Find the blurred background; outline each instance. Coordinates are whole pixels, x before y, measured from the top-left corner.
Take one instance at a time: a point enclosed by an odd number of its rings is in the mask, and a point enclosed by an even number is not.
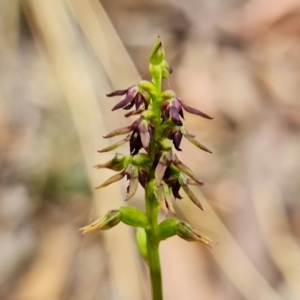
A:
[[[165,299],[267,300],[300,299],[300,201],[300,0],[170,0],[162,1],[102,0],[1,0],[0,5],[0,285],[0,299],[25,300],[91,300],[95,299],[150,300],[147,269],[136,248],[134,229],[121,224],[107,232],[99,232],[82,237],[77,230],[114,208],[124,205],[126,182],[117,183],[102,190],[93,189],[113,173],[107,170],[98,171],[92,166],[112,158],[114,153],[100,154],[96,152],[120,139],[104,140],[102,136],[114,129],[131,124],[133,119],[125,119],[122,111],[110,112],[118,100],[106,98],[105,94],[117,89],[123,89],[143,78],[148,79],[148,56],[158,35],[163,39],[168,60],[174,71],[164,85],[165,89],[173,89],[188,104],[215,117],[212,121],[186,114],[185,126],[202,143],[212,150],[213,154],[202,152],[184,140],[180,157],[206,184],[200,188],[193,188],[205,209],[201,211],[185,198],[175,203],[178,217],[189,222],[198,230],[215,240],[211,251],[201,244],[189,243],[175,237],[161,244],[161,254]],[[142,188],[129,204],[144,209]],[[127,146],[117,150],[128,154]]]

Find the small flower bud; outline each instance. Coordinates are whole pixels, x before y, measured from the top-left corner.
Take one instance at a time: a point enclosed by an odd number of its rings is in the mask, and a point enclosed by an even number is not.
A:
[[[153,77],[154,83],[156,83],[160,81],[162,77],[162,70],[161,66],[157,65],[150,64],[149,69],[149,71]]]
[[[147,236],[145,230],[142,228],[138,227],[137,229],[136,236],[136,240],[138,248],[142,256],[147,263],[148,263],[147,246]]]
[[[166,151],[171,151],[172,149],[172,142],[167,138],[162,138],[158,140],[158,143],[161,148]]]
[[[164,60],[161,65],[162,69],[162,78],[164,79],[168,78],[171,73],[172,73],[172,69],[169,65],[167,61]]]
[[[81,232],[82,230],[82,235],[99,230],[106,230],[111,228],[117,225],[121,220],[121,212],[118,210],[110,210],[106,215],[98,219],[94,222],[86,226],[79,229]]]
[[[182,221],[180,221],[176,226],[176,234],[183,239],[189,241],[196,241],[204,243],[204,244],[210,248],[211,248],[210,242],[211,244],[212,242],[212,240],[205,236],[201,234],[200,234],[192,228],[192,226],[186,222]]]
[[[119,211],[121,212],[121,221],[126,224],[130,226],[146,228],[150,225],[149,224],[146,214],[134,207],[124,206],[125,207],[120,207]]]
[[[176,97],[176,94],[171,90],[166,90],[162,92],[160,96],[163,101],[169,100]]]
[[[159,36],[154,46],[150,55],[150,63],[154,65],[159,65],[163,62],[165,54],[162,42]]]
[[[154,112],[150,110],[145,110],[141,115],[141,119],[147,120],[151,120],[155,119],[156,116]]]
[[[144,80],[143,80],[138,83],[139,90],[140,89],[144,91],[145,91],[151,95],[152,95],[156,94],[155,87],[152,82]]]
[[[134,155],[132,159],[132,164],[136,166],[143,166],[148,165],[150,166],[152,162],[151,158],[147,154],[143,153],[139,153],[139,154]]]
[[[99,169],[103,168],[107,168],[116,171],[120,171],[124,169],[125,166],[126,168],[126,163],[128,159],[129,158],[125,155],[121,154],[116,154],[114,158],[111,160],[103,164],[99,164],[94,166]]]
[[[176,235],[176,233],[177,227],[180,222],[178,219],[172,218],[168,218],[160,223],[157,228],[156,232],[155,237],[157,240],[157,241],[161,241]]]

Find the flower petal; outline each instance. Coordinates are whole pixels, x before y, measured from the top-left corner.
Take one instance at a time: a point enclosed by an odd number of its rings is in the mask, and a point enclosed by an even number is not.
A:
[[[203,184],[202,182],[197,179],[196,175],[192,172],[190,168],[184,164],[176,157],[174,161],[173,159],[173,164],[181,171],[185,174],[192,178],[195,181],[201,185],[202,184]]]
[[[158,187],[158,188],[154,190],[154,194],[161,208],[166,214],[167,216],[169,211],[165,198],[165,196],[164,191],[162,186]]]
[[[173,143],[176,150],[181,151],[182,151],[179,146],[180,146],[180,145],[182,138],[182,133],[179,131],[178,131],[174,134],[173,139]]]
[[[137,115],[143,112],[145,109],[146,108],[142,107],[140,108],[136,111],[134,110],[129,112],[124,115],[126,117],[131,117],[129,116]]]
[[[160,185],[162,180],[164,176],[165,170],[167,169],[167,165],[163,162],[159,161],[159,162],[155,170],[155,174],[156,184],[158,186]]]
[[[190,107],[187,105],[182,101],[181,100],[181,104],[184,109],[188,112],[192,114],[194,114],[202,117],[208,119],[213,119],[213,118],[206,114],[194,108]]]
[[[125,175],[125,173],[123,172],[116,174],[111,177],[102,184],[99,186],[95,188],[98,189],[99,189],[107,186],[122,179]]]
[[[104,138],[109,138],[120,135],[126,134],[131,132],[132,128],[132,126],[127,126],[129,127],[125,127],[117,129],[113,131],[105,136],[102,137]]]
[[[134,130],[131,136],[130,141],[130,154],[133,155],[137,154],[142,147],[141,139],[140,136],[136,130]]]
[[[203,210],[203,208],[201,204],[197,198],[187,185],[182,185],[182,187],[185,192],[191,201],[202,210]]]
[[[126,197],[125,201],[129,200],[132,196],[133,197],[136,192],[138,188],[138,184],[139,182],[137,177],[130,177],[130,179],[128,180],[130,180],[128,188],[128,193]]]
[[[123,108],[126,106],[133,100],[134,96],[135,95],[131,95],[127,94],[127,96],[121,101],[112,108],[112,111],[114,111],[118,109]]]
[[[148,179],[148,173],[144,170],[139,170],[138,177],[139,182],[142,186],[143,187],[145,188],[146,183]]]
[[[177,179],[176,182],[173,184],[171,186],[174,197],[178,199],[182,199],[182,197],[179,193],[180,187],[181,187]]]
[[[179,126],[182,126],[182,121],[181,121],[179,116],[179,112],[177,108],[173,106],[171,106],[169,110],[169,113],[173,122],[174,123]]]
[[[150,134],[148,129],[148,125],[146,121],[142,120],[141,120],[138,126],[138,130],[140,135],[142,144],[145,149],[148,148],[150,141]]]
[[[187,184],[190,185],[199,185],[197,186],[202,185],[205,183],[201,182],[197,182],[191,179],[187,178]]]
[[[126,90],[117,90],[109,94],[106,94],[107,97],[111,97],[123,95],[127,93],[128,89],[124,89]]]
[[[123,107],[124,110],[128,110],[132,108],[133,107],[135,102],[134,101],[133,99],[127,106]]]
[[[168,154],[166,152],[162,154],[155,169],[155,174],[156,186],[160,186],[162,180],[165,174],[165,172],[167,168],[170,164],[170,160],[169,162],[167,158]]]
[[[198,148],[209,153],[212,153],[212,151],[211,151],[203,145],[193,138],[189,137],[190,136],[185,136],[190,142]]]
[[[167,185],[165,184],[163,185],[164,189],[165,200],[168,210],[169,210],[175,215],[176,215],[175,208],[174,210],[173,203],[173,198],[170,193],[170,191]]]
[[[99,154],[100,153],[108,152],[117,148],[121,146],[130,140],[130,136],[129,134],[126,138],[112,145],[101,150],[98,150]]]

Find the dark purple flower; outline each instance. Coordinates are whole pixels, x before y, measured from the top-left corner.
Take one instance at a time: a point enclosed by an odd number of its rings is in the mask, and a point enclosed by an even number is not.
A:
[[[167,184],[172,190],[173,195],[176,200],[176,198],[178,199],[182,199],[182,197],[179,193],[180,187],[181,187],[179,182],[177,178],[172,176],[163,180],[167,183]]]
[[[183,109],[188,112],[202,117],[208,119],[213,119],[213,118],[202,112],[185,104],[181,99],[175,96],[173,92],[169,91],[165,91],[166,96],[167,100],[163,102],[161,109],[162,109],[162,115],[163,121],[164,121],[168,120],[171,116],[171,120],[177,125],[182,127],[182,122],[180,118],[180,116],[184,119]],[[163,100],[165,98],[164,93],[162,96]],[[168,96],[173,96],[171,97]]]
[[[168,172],[168,167],[173,165],[179,170],[183,173],[187,175],[191,178],[196,182],[201,185],[203,184],[202,182],[198,180],[194,173],[193,173],[189,167],[182,163],[174,153],[170,151],[163,151],[161,154],[159,159],[156,158],[155,164],[155,175],[156,185],[159,186],[165,177],[166,176],[166,172]]]
[[[133,155],[137,154],[142,147],[147,151],[149,145],[151,140],[153,140],[154,126],[148,120],[140,118],[141,119],[136,120],[132,125],[125,127],[117,129],[108,134],[109,135],[104,136],[104,138],[108,138],[120,135],[125,134],[131,133],[129,140],[130,146],[130,151],[132,155]],[[120,144],[123,144],[122,140]],[[126,142],[126,138],[124,141]]]
[[[138,183],[139,183],[145,188],[146,183],[148,179],[147,167],[140,167],[130,164],[121,172],[114,175],[108,179],[102,184],[95,189],[98,189],[103,188],[126,177],[129,182],[129,184],[127,188],[127,196],[125,200],[127,200],[131,198],[136,192],[138,188]],[[108,168],[106,165],[108,164],[104,164],[99,166]]]
[[[117,104],[112,108],[112,111],[122,108],[126,110],[127,110],[131,109],[135,104],[135,108],[137,112],[144,103],[144,105],[147,110],[149,103],[149,96],[146,91],[145,91],[141,89],[136,85],[135,85],[123,90],[118,90],[109,94],[107,94],[107,97],[111,97],[124,95],[126,94],[125,98]]]
[[[169,127],[164,131],[164,135],[169,139],[173,141],[173,144],[176,150],[181,151],[180,146],[182,138],[183,135],[187,140],[200,149],[209,153],[213,153],[210,150],[193,138],[195,138],[195,136],[193,135],[188,133],[184,127],[182,126],[172,126],[174,127]]]
[[[172,192],[175,199],[182,199],[181,195],[179,193],[180,188],[182,188],[191,201],[202,210],[203,210],[203,208],[200,202],[188,186],[188,184],[193,185],[201,185],[204,183],[198,182],[193,181],[195,180],[188,179],[180,172],[175,175],[171,175],[169,178],[165,178],[164,180],[168,186],[168,187],[172,189]]]

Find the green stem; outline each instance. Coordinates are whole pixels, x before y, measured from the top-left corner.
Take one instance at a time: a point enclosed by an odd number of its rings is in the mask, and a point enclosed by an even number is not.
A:
[[[147,237],[147,251],[148,261],[150,272],[151,283],[152,295],[153,300],[163,300],[162,289],[162,283],[160,262],[159,251],[159,243],[155,241],[153,237],[156,230],[157,224],[157,216],[159,208],[158,207],[158,203],[155,197],[146,193],[146,211],[150,224],[150,229],[146,231]]]
[[[163,300],[162,287],[161,269],[160,267],[159,246],[160,245],[149,242],[147,245],[149,263],[150,273],[152,292],[152,299],[155,300]]]
[[[163,300],[162,283],[161,268],[160,264],[159,247],[159,243],[155,241],[154,236],[157,229],[158,223],[159,204],[153,192],[147,184],[146,189],[146,214],[148,218],[150,225],[150,229],[146,230],[147,240],[147,249],[148,263],[150,272],[152,295],[152,300]],[[161,70],[159,75],[153,76],[153,80],[156,90],[156,95],[152,97],[153,105],[152,109],[156,117],[154,138],[161,133],[160,123],[160,108],[158,102],[159,97],[161,92]],[[157,152],[157,148],[155,144],[152,144],[150,156],[154,159]],[[154,179],[154,173],[152,172],[150,179]]]

